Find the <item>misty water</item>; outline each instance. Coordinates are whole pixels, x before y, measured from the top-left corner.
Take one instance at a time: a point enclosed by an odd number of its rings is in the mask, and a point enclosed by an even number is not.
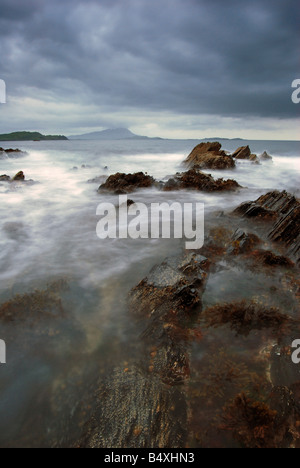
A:
[[[45,337],[39,329],[38,339],[29,331],[24,332],[22,319],[0,324],[0,338],[7,342],[7,364],[0,367],[0,445],[5,446],[44,446],[55,445],[65,431],[64,421],[83,405],[82,425],[93,410],[94,380],[110,373],[127,356],[133,356],[139,350],[133,346],[138,331],[125,312],[127,293],[146,276],[154,265],[183,250],[183,240],[147,239],[114,239],[100,240],[95,233],[99,218],[96,214],[98,204],[104,201],[118,205],[118,196],[97,193],[100,182],[110,175],[119,172],[131,173],[141,171],[146,172],[158,180],[165,180],[182,170],[181,163],[199,141],[154,140],[122,141],[72,141],[3,143],[4,148],[17,147],[27,152],[26,157],[0,159],[0,174],[15,175],[20,169],[33,184],[9,184],[0,182],[0,280],[0,299],[2,304],[19,295],[50,289],[54,297],[60,297],[64,318],[58,328],[54,318],[48,317],[45,324],[30,324],[31,328],[45,326]],[[234,171],[206,171],[215,177],[234,178],[243,188],[236,193],[208,194],[197,192],[161,192],[156,189],[146,189],[129,195],[132,200],[148,205],[153,202],[204,202],[206,218],[216,211],[230,211],[244,201],[255,199],[271,190],[285,190],[299,197],[300,163],[298,142],[255,141],[248,142],[222,141],[223,149],[231,152],[239,146],[249,144],[253,153],[260,154],[265,150],[273,156],[273,161],[257,165],[241,160]],[[207,296],[220,288],[233,287],[218,275],[205,294],[207,303],[214,302]],[[70,428],[75,432],[70,441],[80,435],[80,427]],[[101,176],[97,182],[88,181]]]

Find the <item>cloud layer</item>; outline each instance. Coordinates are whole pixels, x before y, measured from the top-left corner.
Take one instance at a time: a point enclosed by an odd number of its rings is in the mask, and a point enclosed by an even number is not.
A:
[[[300,77],[298,43],[299,8],[296,0],[253,0],[249,1],[231,0],[125,0],[49,0],[0,0],[0,38],[1,44],[0,77],[6,80],[9,95],[7,112],[20,126],[23,118],[26,125],[26,112],[20,107],[27,102],[27,120],[32,125],[41,124],[41,110],[44,106],[44,126],[51,126],[57,119],[65,129],[92,128],[117,124],[151,125],[151,117],[182,118],[184,122],[189,120],[192,127],[204,121],[203,116],[215,116],[219,119],[238,119],[245,122],[257,119],[264,121],[294,119],[299,116],[299,107],[291,102],[291,82]],[[3,119],[3,128],[14,127],[13,123]],[[0,111],[3,116],[3,105]]]

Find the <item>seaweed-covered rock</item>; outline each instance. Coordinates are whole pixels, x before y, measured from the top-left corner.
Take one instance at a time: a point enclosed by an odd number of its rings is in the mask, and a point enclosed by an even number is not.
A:
[[[138,189],[143,188],[148,188],[153,186],[155,182],[152,177],[143,173],[144,172],[138,172],[140,173],[131,174],[117,173],[108,177],[105,183],[100,186],[98,191],[99,193],[107,191],[112,192],[116,194],[123,194],[130,193]]]
[[[235,162],[233,158],[221,149],[221,144],[217,142],[212,143],[208,142],[206,143],[202,143],[196,146],[185,161],[184,164],[190,167],[196,167],[202,169],[229,169],[235,167]]]
[[[259,238],[255,235],[250,233],[245,232],[241,229],[238,229],[234,234],[232,238],[232,242],[228,250],[227,251],[228,254],[232,254],[235,255],[247,253],[252,251],[254,247],[260,243],[261,242]]]
[[[163,189],[164,191],[168,191],[186,189],[193,189],[201,191],[209,192],[220,191],[232,191],[236,190],[241,187],[236,181],[231,179],[227,180],[221,179],[215,179],[210,175],[202,172],[194,168],[186,172],[177,175],[166,183]]]
[[[183,384],[190,376],[190,368],[188,346],[189,341],[198,338],[200,332],[195,328],[201,308],[201,298],[206,282],[209,266],[208,260],[195,252],[186,255],[168,258],[160,265],[155,266],[146,278],[133,288],[129,295],[129,312],[144,329],[142,335],[143,345],[140,357],[140,362],[128,363],[128,367],[114,370],[106,381],[101,383],[97,398],[97,409],[85,427],[77,446],[83,447],[102,448],[112,447],[117,448],[184,448],[187,442],[187,431],[188,409]]]

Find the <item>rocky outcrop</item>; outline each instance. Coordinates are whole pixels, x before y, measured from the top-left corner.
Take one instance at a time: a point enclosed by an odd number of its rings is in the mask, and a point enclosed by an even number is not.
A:
[[[256,201],[243,203],[233,213],[249,218],[258,218],[273,223],[268,235],[269,239],[275,242],[280,242],[285,245],[290,255],[299,263],[300,259],[300,203],[293,195],[289,194],[285,191],[282,192],[274,191],[260,197]]]
[[[142,172],[138,172],[140,173],[130,174],[118,173],[110,176],[105,183],[100,186],[98,190],[99,193],[107,192],[112,192],[116,194],[125,194],[133,192],[138,189],[144,188],[148,188],[153,186],[155,182],[151,176],[147,175]]]
[[[249,159],[251,154],[251,151],[249,146],[242,146],[244,147],[239,147],[232,155],[233,158],[240,159]]]
[[[251,153],[250,147],[247,145],[248,146],[239,147],[232,155],[232,156],[234,159],[243,160],[248,160],[252,162],[258,163],[259,161],[257,157],[257,155]]]
[[[202,172],[194,168],[186,172],[179,174],[179,173],[173,178],[168,181],[163,188],[164,191],[180,190],[187,189],[192,189],[207,192],[230,191],[236,190],[241,187],[236,181],[231,179],[227,180],[221,179],[215,179],[210,175]]]
[[[91,419],[85,427],[83,435],[77,446],[87,448],[164,448],[185,448],[187,441],[187,432],[188,410],[184,384],[190,376],[189,343],[198,337],[197,319],[202,309],[201,299],[207,280],[209,264],[208,260],[200,255],[190,254],[166,259],[162,264],[153,268],[147,278],[140,282],[129,294],[129,313],[144,329],[142,336],[144,348],[139,362],[129,363],[127,368],[114,370],[98,392],[98,407]]]
[[[185,161],[184,163],[189,167],[193,168],[194,167],[202,169],[230,169],[235,167],[235,162],[233,158],[221,149],[221,144],[217,142],[209,143],[202,143],[196,146]]]

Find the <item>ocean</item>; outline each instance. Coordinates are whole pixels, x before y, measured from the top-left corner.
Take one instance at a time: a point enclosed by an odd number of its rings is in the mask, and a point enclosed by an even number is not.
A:
[[[65,282],[69,286],[62,294],[62,306],[67,318],[64,324],[65,334],[47,325],[47,340],[41,332],[36,342],[23,336],[22,326],[15,321],[16,333],[12,332],[11,323],[1,325],[0,336],[7,344],[7,365],[1,366],[0,397],[0,445],[5,446],[51,446],[66,429],[56,421],[77,410],[76,404],[65,401],[60,405],[53,400],[54,391],[73,384],[69,381],[88,380],[82,369],[90,369],[90,374],[98,371],[103,376],[112,370],[127,352],[134,359],[133,340],[137,331],[126,316],[126,300],[128,292],[146,276],[154,265],[161,263],[166,257],[182,252],[182,239],[113,239],[101,240],[96,236],[97,206],[103,202],[118,204],[118,195],[98,194],[97,189],[107,176],[119,172],[130,173],[144,171],[158,180],[167,180],[177,172],[183,171],[182,162],[199,142],[195,140],[150,140],[97,141],[3,142],[5,148],[18,148],[28,153],[25,157],[0,159],[0,174],[12,176],[22,170],[28,180],[34,180],[34,184],[16,186],[0,182],[0,301],[2,305],[13,298],[39,291],[45,291],[57,282]],[[245,161],[238,161],[236,170],[204,171],[216,177],[234,178],[243,188],[236,193],[207,194],[199,192],[161,192],[154,188],[142,190],[129,195],[135,201],[147,204],[165,201],[204,202],[206,216],[218,211],[230,212],[242,202],[255,199],[271,190],[284,190],[299,197],[300,163],[300,141],[244,141],[220,140],[223,149],[232,153],[237,147],[249,144],[252,153],[260,154],[266,151],[274,158],[272,162],[262,162],[259,166]],[[73,427],[74,440],[79,433],[78,427]],[[49,345],[49,336],[55,336],[55,343]]]

